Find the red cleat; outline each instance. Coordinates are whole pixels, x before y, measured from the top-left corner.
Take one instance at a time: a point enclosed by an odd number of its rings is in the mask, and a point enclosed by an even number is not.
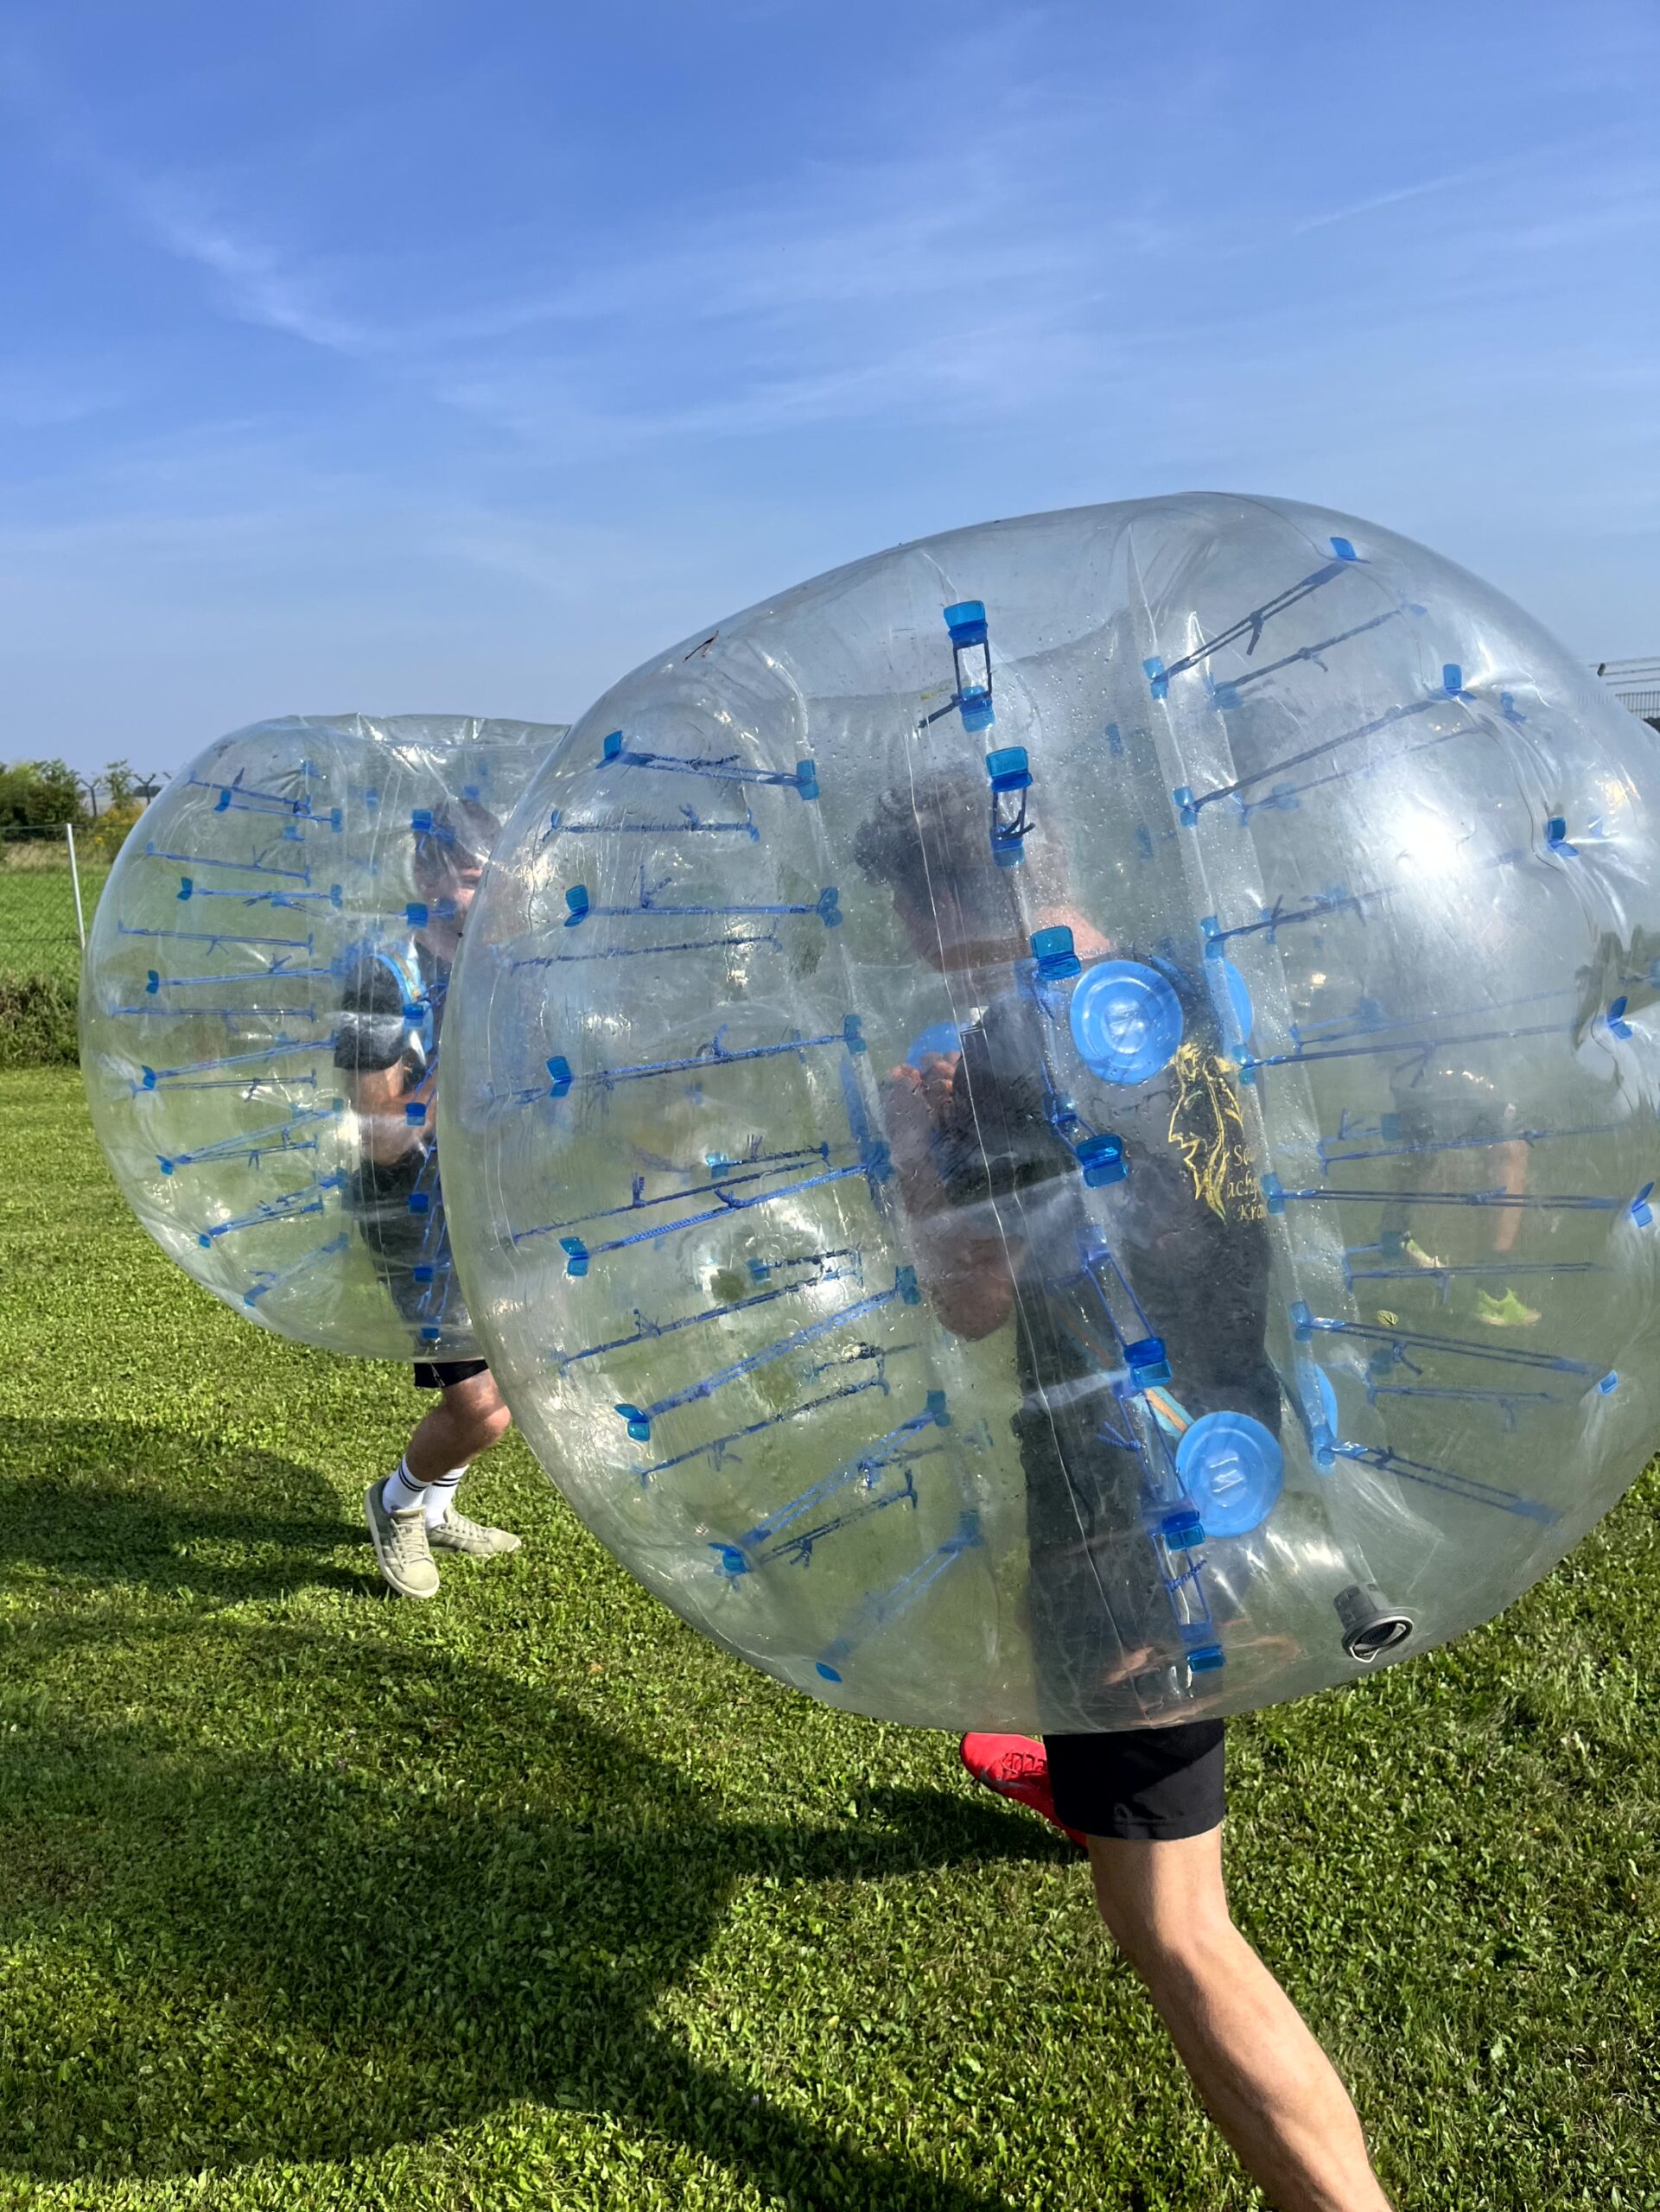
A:
[[[1087,1837],[1058,1821],[1046,1751],[1042,1744],[1030,1738],[1012,1734],[970,1733],[961,1739],[961,1754],[964,1768],[976,1781],[1001,1796],[1035,1811],[1080,1849],[1087,1848]]]

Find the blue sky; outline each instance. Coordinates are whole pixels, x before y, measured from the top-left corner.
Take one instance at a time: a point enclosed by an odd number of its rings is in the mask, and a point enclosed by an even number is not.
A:
[[[0,752],[172,767],[225,728],[285,710],[458,710],[565,720],[654,647],[783,584],[900,539],[998,514],[1199,486],[1284,493],[1350,509],[1420,537],[1510,589],[1588,658],[1660,651],[1660,9],[1641,4],[1235,4],[750,0],[575,6],[555,0],[12,1],[0,23]]]

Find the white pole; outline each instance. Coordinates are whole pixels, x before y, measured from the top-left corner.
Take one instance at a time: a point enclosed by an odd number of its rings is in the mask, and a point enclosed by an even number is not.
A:
[[[74,902],[79,947],[83,955],[86,948],[86,933],[73,824],[66,822],[65,829]]]

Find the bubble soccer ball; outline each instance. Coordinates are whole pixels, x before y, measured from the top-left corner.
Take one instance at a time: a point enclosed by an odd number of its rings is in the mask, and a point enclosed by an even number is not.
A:
[[[494,835],[562,728],[456,717],[291,717],[252,726],[213,744],[149,805],[124,846],[99,906],[82,970],[81,1062],[95,1128],[118,1181],[147,1230],[195,1280],[249,1319],[286,1336],[340,1352],[400,1357],[467,1356],[476,1348],[454,1280],[437,1171],[433,1081],[457,935]]]
[[[1198,494],[1002,522],[909,545],[810,582],[681,645],[620,683],[576,728],[516,810],[467,939],[458,984],[459,1076],[442,1102],[460,1257],[482,1341],[533,1448],[580,1513],[637,1576],[709,1636],[790,1683],[860,1712],[929,1724],[1113,1729],[1244,1709],[1307,1692],[1482,1620],[1548,1569],[1634,1478],[1653,1441],[1654,1102],[1660,940],[1657,744],[1520,611],[1447,561],[1360,521],[1284,502]]]

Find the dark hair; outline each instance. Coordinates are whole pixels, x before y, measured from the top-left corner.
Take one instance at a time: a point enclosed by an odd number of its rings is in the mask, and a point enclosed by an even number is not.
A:
[[[500,819],[480,801],[469,797],[444,801],[431,810],[429,819],[417,826],[414,865],[417,879],[429,885],[454,878],[468,868],[483,866],[501,830]]]
[[[936,770],[887,791],[854,837],[853,855],[863,875],[924,906],[932,883],[936,891],[947,888],[965,906],[987,902],[1000,909],[1013,905],[1008,872],[997,867],[991,849],[988,791],[985,782]]]

